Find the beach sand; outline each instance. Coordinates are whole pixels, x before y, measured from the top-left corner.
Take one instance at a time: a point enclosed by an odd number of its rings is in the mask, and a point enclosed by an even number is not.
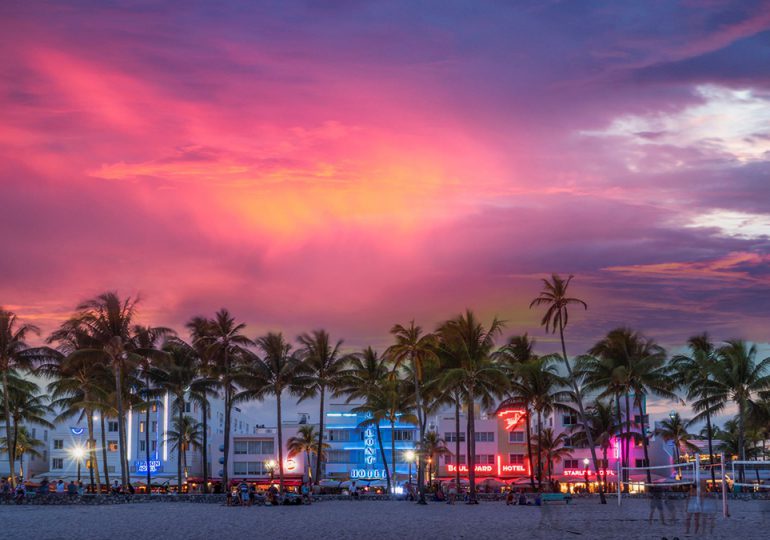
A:
[[[31,538],[38,540],[57,539],[102,539],[173,538],[186,539],[281,538],[400,539],[465,538],[469,539],[504,538],[543,539],[582,538],[589,539],[649,539],[674,538],[757,539],[770,537],[770,501],[731,501],[732,518],[724,519],[717,514],[714,533],[684,535],[683,502],[673,525],[648,524],[649,500],[628,500],[619,509],[614,500],[604,507],[594,499],[579,499],[569,505],[555,504],[544,507],[506,506],[503,502],[485,503],[474,506],[433,503],[423,507],[403,501],[327,501],[299,507],[229,507],[207,504],[175,503],[131,504],[95,506],[0,506],[0,530],[4,540]]]

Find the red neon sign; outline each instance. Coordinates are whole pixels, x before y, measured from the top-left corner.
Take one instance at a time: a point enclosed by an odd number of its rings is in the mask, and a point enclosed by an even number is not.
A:
[[[583,477],[587,474],[590,476],[594,475],[593,471],[588,471],[585,469],[565,469],[562,473],[566,476],[578,476]],[[615,476],[615,471],[608,469],[604,469],[599,471],[599,476]]]
[[[526,411],[521,409],[505,409],[498,412],[497,415],[499,418],[503,419],[506,431],[512,431],[522,422],[526,415]]]
[[[474,471],[478,473],[493,473],[493,466],[486,464],[476,464],[474,467]],[[447,464],[447,471],[451,473],[453,472],[457,472],[458,466],[451,464]],[[459,465],[459,472],[463,473],[467,473],[468,469],[467,465]]]

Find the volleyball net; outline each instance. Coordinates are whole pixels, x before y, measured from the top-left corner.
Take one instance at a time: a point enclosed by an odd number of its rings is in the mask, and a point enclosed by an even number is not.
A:
[[[752,491],[757,492],[770,493],[770,461],[741,461],[739,460],[730,462],[730,482],[733,488],[740,488],[741,491],[750,492]]]
[[[653,466],[619,467],[618,474],[619,479],[618,488],[619,498],[625,486],[649,489],[651,487],[672,488],[696,485],[699,480],[698,467],[695,461],[683,463]]]

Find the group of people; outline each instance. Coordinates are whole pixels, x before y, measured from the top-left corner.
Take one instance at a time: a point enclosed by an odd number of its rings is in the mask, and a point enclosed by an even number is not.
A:
[[[43,478],[41,482],[34,491],[36,496],[47,496],[51,495],[74,498],[83,495],[85,489],[83,483],[70,480],[67,484],[61,479],[54,483],[49,482],[47,478]],[[18,480],[15,489],[12,488],[11,482],[7,478],[3,477],[0,481],[0,492],[3,502],[7,503],[12,500],[20,505],[27,498],[27,486],[23,480]]]
[[[689,534],[692,527],[694,534],[703,533],[708,529],[709,533],[713,533],[718,509],[718,493],[707,491],[705,484],[699,491],[696,486],[692,485],[689,491],[685,509],[685,534]],[[661,524],[666,525],[666,512],[669,516],[669,523],[674,525],[677,515],[677,499],[670,493],[666,493],[662,487],[653,486],[649,487],[650,500],[650,511],[648,522],[652,524],[656,511],[660,516]]]
[[[304,483],[301,489],[301,494],[297,494],[288,492],[281,494],[275,484],[271,484],[266,490],[258,490],[255,484],[248,484],[245,480],[227,492],[227,506],[277,505],[282,504],[286,505],[295,504],[312,504],[312,499],[309,486]]]

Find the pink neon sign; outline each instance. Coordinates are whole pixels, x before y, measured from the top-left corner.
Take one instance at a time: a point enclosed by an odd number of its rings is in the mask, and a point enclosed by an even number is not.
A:
[[[478,473],[493,473],[493,466],[488,464],[476,464],[474,467],[474,471]],[[451,464],[447,464],[447,471],[451,473],[453,472],[457,472],[458,466]],[[468,472],[468,465],[459,465],[459,472],[464,473]]]
[[[524,419],[526,415],[526,411],[521,409],[506,409],[501,411],[496,414],[499,418],[503,419],[505,428],[507,431],[511,431],[515,429]]]
[[[577,476],[584,477],[586,474],[586,469],[565,469],[563,473],[566,476]],[[615,471],[608,469],[604,469],[599,471],[599,476],[615,476]],[[593,471],[588,471],[589,477],[594,475]]]

